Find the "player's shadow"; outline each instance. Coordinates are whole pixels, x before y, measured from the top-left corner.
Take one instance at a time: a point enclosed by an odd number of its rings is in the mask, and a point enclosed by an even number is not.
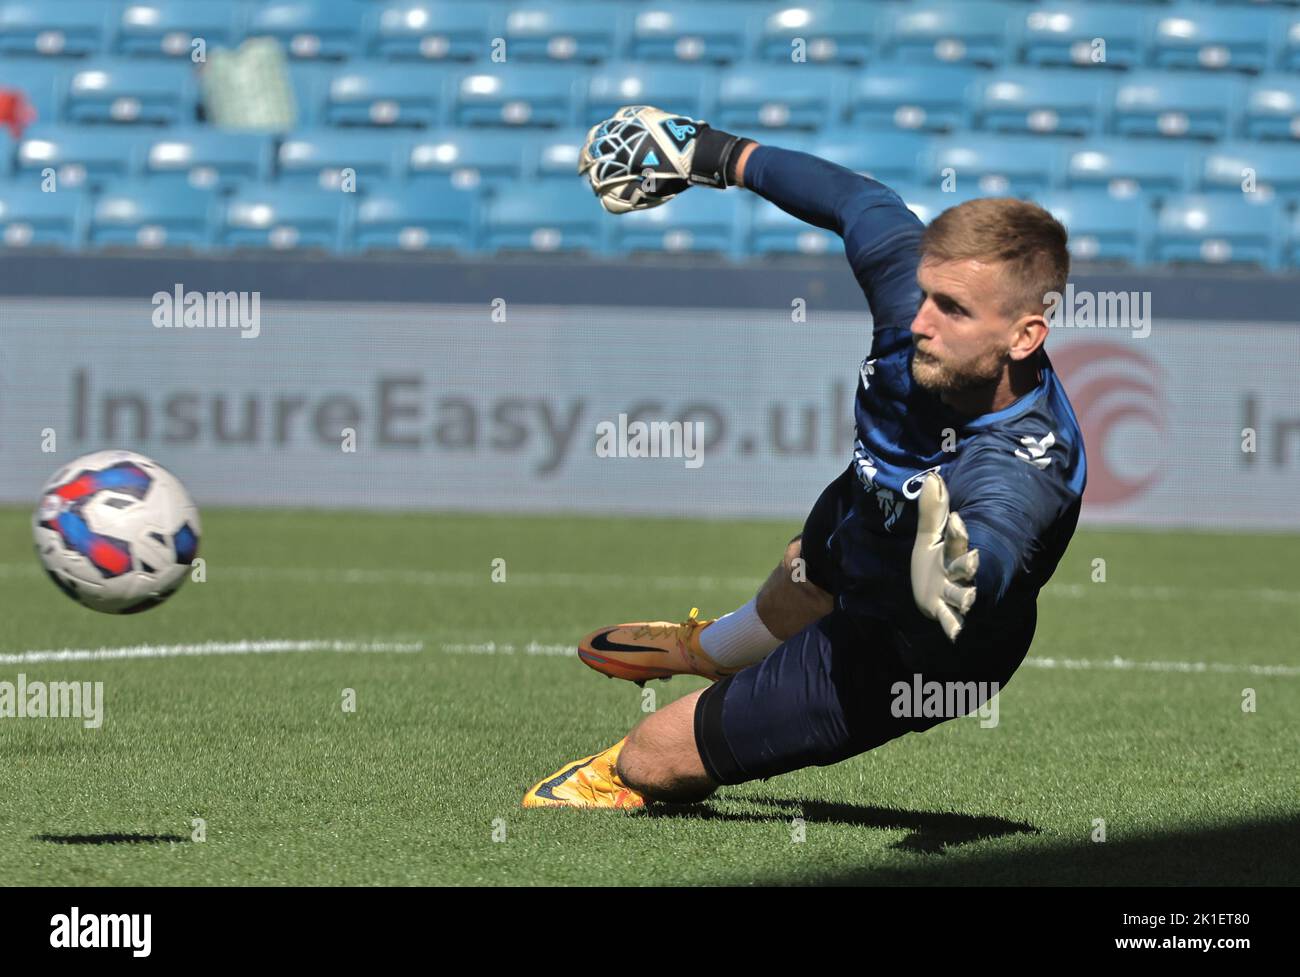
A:
[[[57,844],[72,845],[154,844],[187,842],[189,838],[168,834],[106,833],[102,834],[41,834],[34,836],[34,840]]]
[[[818,801],[806,801],[760,796],[744,800],[780,808],[779,813],[744,813],[721,811],[706,802],[690,805],[652,805],[644,809],[643,814],[650,817],[690,817],[708,820],[755,822],[790,822],[797,816],[807,824],[830,823],[859,827],[909,831],[907,835],[890,847],[922,854],[942,853],[946,849],[973,841],[1015,834],[1037,834],[1039,829],[1034,825],[989,815],[904,810],[863,805]]]

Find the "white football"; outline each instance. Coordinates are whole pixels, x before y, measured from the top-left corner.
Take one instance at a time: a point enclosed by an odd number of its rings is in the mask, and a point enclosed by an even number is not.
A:
[[[198,511],[180,480],[143,454],[110,449],[86,455],[62,467],[46,484],[32,522],[36,552],[47,574],[63,592],[86,607],[108,614],[137,613],[162,603],[184,584],[198,551],[201,529]]]

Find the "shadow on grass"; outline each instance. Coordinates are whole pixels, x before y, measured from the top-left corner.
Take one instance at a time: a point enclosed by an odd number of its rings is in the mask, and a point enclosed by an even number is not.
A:
[[[779,809],[771,813],[739,813],[720,811],[707,802],[690,805],[652,805],[644,809],[642,817],[679,817],[742,822],[787,822],[801,816],[807,824],[830,823],[869,828],[906,830],[910,833],[891,847],[921,854],[935,854],[972,841],[1015,834],[1037,834],[1036,826],[999,817],[943,812],[914,811],[850,804],[761,797],[745,799]]]
[[[125,833],[106,833],[104,834],[80,834],[64,835],[42,834],[34,836],[34,840],[57,844],[72,845],[151,844],[186,842],[190,839],[181,836]]]

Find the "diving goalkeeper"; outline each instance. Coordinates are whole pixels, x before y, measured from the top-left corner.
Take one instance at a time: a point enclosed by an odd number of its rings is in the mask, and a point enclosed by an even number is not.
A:
[[[714,682],[652,714],[603,753],[572,762],[527,791],[523,805],[628,808],[651,802],[699,801],[719,787],[840,761],[953,717],[895,709],[897,683],[957,683],[980,691],[1002,687],[1023,661],[1035,632],[1037,594],[1050,578],[1076,527],[1086,475],[1083,441],[1072,408],[1045,352],[1049,293],[1064,294],[1069,265],[1066,229],[1041,207],[1015,199],[977,199],[948,209],[925,227],[885,185],[815,156],[765,145],[647,106],[629,106],[590,131],[579,165],[608,212],[619,213],[660,205],[692,187],[744,187],[809,224],[839,233],[875,324],[870,352],[860,365],[855,404],[856,439],[851,463],[818,497],[802,529],[753,600],[719,619],[633,623],[599,629],[579,644],[580,659],[604,675],[637,681],[692,673]]]

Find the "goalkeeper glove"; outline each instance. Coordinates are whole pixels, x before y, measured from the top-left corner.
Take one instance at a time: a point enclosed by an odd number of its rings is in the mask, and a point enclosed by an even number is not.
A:
[[[969,536],[960,515],[949,510],[949,496],[943,479],[936,473],[925,479],[919,498],[917,533],[911,557],[911,582],[916,605],[923,615],[938,622],[949,640],[955,643],[964,625],[964,618],[977,597],[974,582],[979,563],[979,550],[969,548]]]
[[[724,188],[735,184],[735,166],[744,147],[754,141],[718,130],[701,121],[670,114],[650,106],[624,106],[612,118],[593,126],[581,151],[577,172],[586,176],[607,212],[618,213],[651,208],[667,202],[694,184]]]

